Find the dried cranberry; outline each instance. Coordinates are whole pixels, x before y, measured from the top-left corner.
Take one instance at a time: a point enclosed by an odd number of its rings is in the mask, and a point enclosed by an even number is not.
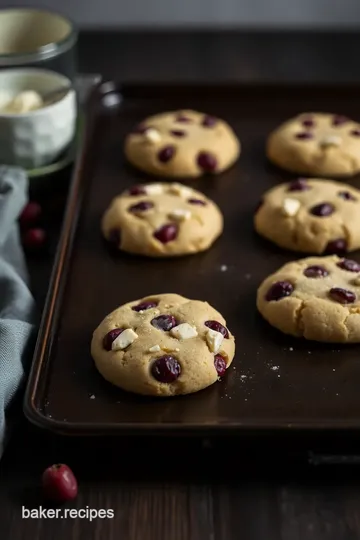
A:
[[[175,120],[176,122],[185,123],[191,123],[192,121],[192,119],[183,114],[179,113],[181,114],[178,114]]]
[[[178,225],[176,224],[171,223],[162,226],[154,232],[154,237],[158,240],[164,244],[165,244],[171,241],[175,240],[178,235]]]
[[[46,232],[42,229],[38,228],[34,228],[26,231],[23,236],[22,241],[25,249],[30,252],[38,252],[43,249],[46,243]]]
[[[336,115],[333,117],[332,124],[334,126],[340,126],[348,122],[349,120],[346,116],[340,115]]]
[[[300,132],[295,135],[296,138],[300,140],[308,140],[313,138],[313,134],[310,132]]]
[[[325,249],[325,253],[327,254],[331,254],[344,255],[347,251],[347,243],[345,239],[335,239],[337,240],[330,241],[327,245]]]
[[[152,202],[148,201],[142,201],[138,203],[133,205],[128,208],[128,211],[134,213],[138,212],[142,212],[150,209],[154,207],[154,205]]]
[[[158,302],[156,301],[144,301],[137,305],[132,307],[132,310],[137,311],[135,312],[143,311],[156,307],[158,304]]]
[[[307,182],[307,180],[303,178],[300,178],[291,182],[290,183],[287,191],[303,191],[311,189]]]
[[[120,243],[121,239],[121,234],[119,229],[112,229],[109,233],[108,237],[108,241],[115,246],[118,247]]]
[[[125,330],[120,328],[115,328],[107,333],[104,337],[103,340],[103,346],[105,350],[110,351],[112,350],[112,344],[115,339]]]
[[[170,131],[170,134],[176,137],[184,137],[186,134],[186,132],[181,130],[174,130]]]
[[[302,121],[302,125],[305,127],[309,128],[313,128],[315,126],[315,122],[313,118],[309,116],[310,117],[305,117]]]
[[[203,201],[199,199],[191,198],[186,201],[190,204],[192,204],[202,206],[206,206],[206,203]]]
[[[42,476],[42,485],[45,497],[55,502],[64,502],[76,498],[78,491],[78,486],[77,481],[71,469],[67,465],[61,464],[55,464],[45,470]]]
[[[341,191],[337,193],[337,195],[345,200],[349,200],[354,201],[358,200],[349,192],[347,191]]]
[[[200,168],[205,172],[213,172],[216,170],[217,166],[217,160],[215,156],[209,152],[199,152],[197,159],[197,163]]]
[[[164,355],[154,361],[151,367],[151,372],[154,378],[160,382],[165,383],[170,383],[175,381],[180,375],[181,371],[181,367],[177,359],[172,356],[168,355]]]
[[[171,145],[170,145],[163,147],[158,153],[158,158],[160,162],[165,163],[169,162],[171,160],[175,153],[175,147]]]
[[[131,187],[128,192],[131,196],[145,195],[146,193],[145,187],[141,185],[137,185]]]
[[[326,217],[330,215],[334,212],[335,209],[333,205],[329,203],[322,203],[315,206],[310,209],[310,213],[315,216],[320,217]]]
[[[168,331],[178,325],[178,323],[173,315],[160,315],[151,320],[151,325],[160,330],[164,331]]]
[[[220,333],[225,337],[223,338],[229,339],[229,333],[226,327],[225,327],[220,323],[217,321],[213,320],[209,320],[204,323],[208,328]]]
[[[273,284],[268,291],[265,297],[267,301],[277,301],[281,299],[291,295],[294,290],[294,286],[290,282],[286,281],[280,281]]]
[[[356,296],[352,291],[341,288],[335,287],[331,289],[330,288],[329,294],[331,298],[335,301],[339,303],[344,304],[354,303],[356,299]]]
[[[338,263],[337,262],[337,266],[344,270],[352,272],[360,272],[360,264],[357,262],[353,260],[348,259],[344,259],[344,260]]]
[[[39,203],[33,202],[29,202],[23,209],[20,215],[19,220],[21,227],[27,227],[34,224],[38,222],[40,217],[42,213],[42,209]]]
[[[351,131],[350,134],[351,135],[356,137],[360,137],[360,129],[355,129]]]
[[[216,125],[217,121],[218,120],[214,117],[208,115],[206,116],[205,116],[202,122],[202,126],[207,127],[212,127]]]
[[[227,366],[225,358],[222,355],[218,354],[214,356],[214,365],[216,370],[219,377],[221,377],[225,374]]]
[[[310,266],[303,271],[305,272],[303,272],[306,277],[311,278],[325,277],[329,275],[329,273],[323,266],[313,265],[314,266]]]

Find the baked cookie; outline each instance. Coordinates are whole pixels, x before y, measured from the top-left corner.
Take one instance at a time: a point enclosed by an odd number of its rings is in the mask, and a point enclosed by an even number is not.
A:
[[[320,113],[304,113],[290,120],[278,127],[269,137],[267,143],[267,157],[276,165],[291,172],[307,175],[334,176],[351,176],[360,171],[360,124],[343,116]]]
[[[355,261],[334,256],[326,257],[311,257],[288,263],[266,279],[258,289],[257,300],[257,306],[260,313],[271,325],[287,334],[316,341],[340,343],[351,343],[360,342],[360,264]]]
[[[191,110],[185,110],[162,113],[148,118],[138,126],[127,137],[125,143],[125,153],[127,158],[135,167],[153,175],[169,177],[184,177],[195,178],[205,174],[217,174],[230,167],[237,159],[240,153],[240,144],[234,132],[227,123],[217,118]]]
[[[234,337],[226,327],[226,322],[222,316],[206,302],[191,300],[175,294],[157,294],[125,304],[108,315],[94,332],[91,347],[91,353],[98,370],[106,380],[125,390],[143,395],[168,396],[193,393],[208,387],[222,377],[233,360],[235,349]]]
[[[114,243],[118,248],[130,253],[139,254],[155,257],[177,256],[200,252],[209,248],[222,232],[223,228],[223,217],[216,204],[199,192],[181,184],[173,183],[163,183],[134,186],[113,200],[102,219],[102,230],[106,239]]]
[[[255,226],[258,233],[281,247],[295,251],[320,254],[343,254],[360,248],[360,191],[350,186],[341,183],[328,180],[310,179],[299,179],[292,182],[279,185],[266,192],[254,218]]]

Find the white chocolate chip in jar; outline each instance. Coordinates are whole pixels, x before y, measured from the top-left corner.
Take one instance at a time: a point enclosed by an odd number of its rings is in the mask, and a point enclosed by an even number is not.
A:
[[[187,323],[183,323],[179,325],[175,327],[174,327],[170,330],[170,334],[178,339],[183,340],[192,338],[197,336],[198,334],[196,328]]]
[[[224,339],[224,337],[221,333],[216,331],[209,328],[206,333],[206,340],[208,345],[211,352],[215,353],[219,352],[221,346]]]
[[[151,128],[149,128],[145,130],[144,135],[145,139],[150,142],[155,143],[160,142],[162,138],[160,133],[158,130]]]
[[[300,208],[301,204],[297,199],[287,198],[285,198],[283,202],[282,210],[284,215],[289,217],[294,216],[297,214]]]
[[[43,107],[44,105],[42,98],[37,92],[31,90],[27,90],[20,93],[9,102],[2,110],[7,113],[14,114],[21,114],[37,110]]]
[[[182,209],[174,209],[173,211],[169,213],[169,218],[180,222],[185,221],[191,218],[192,213],[190,210]]]
[[[336,135],[328,135],[321,138],[319,143],[322,148],[338,147],[340,146],[342,142],[342,138],[340,136]]]
[[[138,335],[131,329],[125,329],[112,343],[111,347],[113,351],[126,349],[129,345],[131,345],[137,338],[138,340]]]

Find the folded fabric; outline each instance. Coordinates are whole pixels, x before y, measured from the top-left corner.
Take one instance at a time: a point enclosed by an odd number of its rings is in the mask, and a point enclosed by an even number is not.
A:
[[[28,278],[24,256],[21,244],[17,220],[27,201],[27,176],[21,169],[10,167],[0,166],[0,456],[2,455],[8,431],[8,411],[19,389],[21,388],[29,358],[28,345],[34,334],[36,318],[35,304],[28,286]]]

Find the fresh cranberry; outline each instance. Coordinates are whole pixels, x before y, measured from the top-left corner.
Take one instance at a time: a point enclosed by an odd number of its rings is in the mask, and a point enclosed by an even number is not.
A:
[[[165,244],[171,241],[175,240],[178,234],[178,225],[176,224],[171,223],[162,226],[154,232],[154,237],[158,240],[164,244]]]
[[[217,119],[214,117],[208,115],[206,116],[205,116],[202,122],[202,126],[207,127],[212,127],[216,125],[217,123]]]
[[[165,163],[169,162],[171,160],[175,153],[175,147],[171,145],[170,145],[163,147],[158,153],[158,158],[160,162]]]
[[[290,183],[287,191],[302,191],[309,190],[310,188],[306,179],[302,178],[300,178],[291,182]]]
[[[152,202],[148,201],[142,201],[138,203],[133,205],[128,208],[128,211],[133,213],[146,211],[154,207],[154,205]]]
[[[329,273],[323,266],[313,265],[314,266],[310,266],[303,271],[305,272],[303,272],[306,277],[311,278],[325,277],[329,275]]]
[[[346,116],[340,115],[336,115],[333,117],[332,124],[334,126],[340,126],[348,122],[349,120]]]
[[[71,469],[66,464],[56,464],[49,467],[43,472],[42,479],[42,486],[45,497],[55,502],[65,502],[76,498],[78,491],[78,486],[77,481]]]
[[[356,296],[352,291],[341,288],[335,287],[331,289],[330,288],[329,294],[331,298],[335,301],[339,303],[344,304],[354,303],[356,299]]]
[[[145,301],[141,303],[133,307],[132,306],[132,310],[137,311],[135,312],[143,311],[156,307],[158,304],[158,302],[156,301]]]
[[[327,245],[325,249],[325,253],[327,254],[331,254],[344,255],[347,251],[347,241],[344,239],[335,239],[337,240],[330,241]]]
[[[187,202],[190,204],[192,204],[202,206],[206,206],[206,203],[203,201],[199,199],[193,198],[189,198]]]
[[[173,315],[161,315],[156,317],[151,321],[151,325],[160,330],[164,331],[168,331],[178,325],[178,323]]]
[[[350,134],[351,135],[356,137],[360,137],[360,129],[355,129],[351,131]]]
[[[294,290],[294,286],[290,282],[286,281],[280,281],[273,284],[268,291],[265,297],[267,301],[277,301],[283,298],[291,295]]]
[[[186,132],[181,130],[174,130],[170,131],[170,134],[176,137],[184,137],[186,134]]]
[[[178,114],[175,120],[176,122],[185,123],[190,123],[192,122],[191,118],[187,117],[187,116],[182,114]]]
[[[135,185],[137,186],[132,186],[128,191],[129,195],[133,196],[144,195],[146,194],[146,190],[145,190],[144,186],[140,185]]]
[[[300,132],[295,135],[296,138],[300,140],[308,140],[313,138],[313,134],[310,132]]]
[[[315,216],[320,217],[326,217],[330,215],[334,212],[335,209],[333,205],[329,203],[323,203],[316,205],[310,209],[310,213]]]
[[[337,193],[337,195],[345,200],[349,200],[354,201],[358,200],[349,192],[347,191],[341,191]]]
[[[113,229],[109,232],[108,239],[109,243],[110,243],[116,247],[118,247],[120,243],[121,239],[121,234],[119,229]]]
[[[112,344],[115,339],[125,330],[120,328],[115,328],[107,333],[103,339],[103,346],[106,351],[111,351],[112,349]]]
[[[214,356],[214,365],[216,370],[219,377],[221,377],[225,374],[227,366],[225,358],[222,355],[218,354]]]
[[[25,249],[29,251],[40,251],[45,246],[46,242],[46,233],[43,229],[37,228],[27,230],[24,234],[23,239],[23,244]]]
[[[212,172],[216,170],[217,166],[217,161],[216,157],[212,154],[208,152],[200,152],[198,155],[197,159],[197,163],[198,165],[203,171],[208,172]]]
[[[309,116],[310,117],[305,117],[302,121],[302,125],[307,128],[313,128],[315,126],[315,122],[313,118]]]
[[[164,355],[154,361],[151,368],[151,372],[154,378],[160,382],[165,383],[170,383],[175,381],[180,375],[181,371],[181,367],[177,359],[172,356],[168,355]]]
[[[224,337],[224,338],[229,339],[229,334],[227,328],[217,321],[213,320],[209,320],[205,322],[205,325],[209,328],[217,332],[221,333]]]
[[[33,202],[29,202],[23,209],[20,215],[19,220],[21,227],[25,228],[38,222],[40,217],[42,213],[42,209],[39,203]]]
[[[338,263],[337,262],[337,266],[344,270],[352,272],[360,272],[360,264],[357,262],[353,260],[349,259],[344,259],[344,260]]]

